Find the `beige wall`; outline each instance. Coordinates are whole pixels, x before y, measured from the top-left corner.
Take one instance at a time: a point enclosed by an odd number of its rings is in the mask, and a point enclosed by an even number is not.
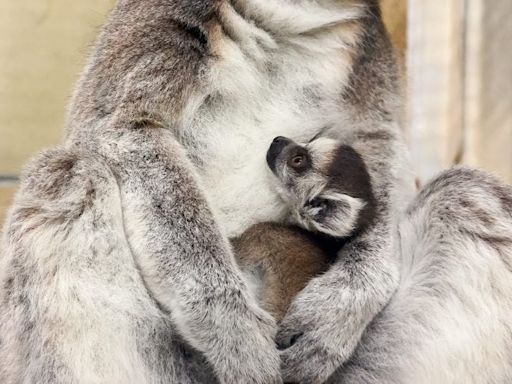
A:
[[[85,53],[112,2],[107,0],[0,0],[0,80],[0,174],[17,174],[20,168],[29,156],[39,149],[56,143],[61,135],[66,103],[70,95],[73,83],[83,64]]]
[[[381,0],[381,3],[383,11],[383,16],[394,43],[401,55],[404,56],[407,45],[407,0]]]
[[[27,159],[40,149],[53,145],[58,142],[62,134],[66,103],[70,96],[75,80],[83,65],[86,53],[114,0],[0,0],[0,209],[0,223],[3,222],[5,207],[9,205],[14,189],[13,182],[2,180],[7,176],[16,176]]]
[[[417,175],[424,182],[439,171],[452,165],[459,154],[462,134],[462,115],[463,71],[461,66],[463,62],[463,36],[464,28],[462,16],[464,0],[453,0],[441,2],[418,0],[409,0],[409,42],[407,56],[409,101],[408,110],[408,136],[411,155]]]
[[[409,122],[408,126],[409,144],[417,173],[423,182],[441,170],[456,164],[466,164],[483,168],[499,175],[505,180],[512,182],[512,86],[512,0],[454,0],[442,2],[419,0],[409,0],[407,61],[409,94]]]
[[[466,72],[467,80],[465,106],[465,137],[464,145],[465,149],[463,160],[468,164],[480,166],[499,174],[512,183],[512,0],[468,0],[470,10],[467,22],[467,42],[466,49],[467,53]]]
[[[3,221],[4,209],[10,202],[12,194],[15,189],[12,182],[2,182],[2,176],[17,176],[21,168],[28,158],[41,149],[56,144],[62,135],[66,105],[72,91],[74,83],[84,63],[85,57],[96,34],[114,0],[0,0],[0,83],[0,222]],[[386,17],[399,45],[403,48],[405,44],[405,0],[383,0]]]

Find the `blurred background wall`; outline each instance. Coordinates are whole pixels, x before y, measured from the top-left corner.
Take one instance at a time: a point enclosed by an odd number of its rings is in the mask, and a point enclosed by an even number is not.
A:
[[[493,170],[512,182],[512,107],[512,0],[506,0],[381,0],[385,21],[407,69],[407,79],[409,99],[407,134],[412,150],[414,164],[420,179],[424,180],[439,170],[455,163],[464,162]],[[94,38],[115,0],[0,0],[0,115],[0,222],[16,188],[16,179],[22,166],[30,156],[42,148],[58,143],[62,133],[66,105]]]
[[[409,102],[407,131],[414,165],[420,179],[424,181],[440,170],[455,164],[466,164],[485,168],[512,182],[512,91],[512,0],[449,0],[445,1],[409,0],[407,22],[407,59]]]
[[[0,0],[0,222],[3,222],[6,208],[9,204],[16,187],[16,178],[27,159],[40,149],[53,145],[59,141],[63,130],[66,105],[90,47],[114,0]]]

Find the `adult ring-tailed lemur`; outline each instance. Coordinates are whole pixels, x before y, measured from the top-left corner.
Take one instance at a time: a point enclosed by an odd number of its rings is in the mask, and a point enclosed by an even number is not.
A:
[[[349,245],[342,261],[354,267],[350,280],[336,274],[339,264],[309,284],[284,318],[280,337],[297,341],[281,355],[282,372],[292,372],[296,381],[322,382],[350,357],[366,327],[385,306],[396,287],[399,269],[393,227],[400,209],[412,189],[400,128],[401,102],[395,58],[383,26],[377,0],[274,0],[120,0],[101,34],[71,103],[66,137],[61,146],[37,156],[25,170],[20,189],[5,227],[0,270],[0,382],[5,383],[196,383],[218,381],[225,383],[281,383],[278,353],[274,345],[275,326],[271,318],[258,307],[236,265],[227,240],[258,222],[284,220],[288,212],[265,168],[265,149],[275,136],[284,135],[304,142],[316,136],[329,136],[355,148],[366,162],[376,200],[378,224],[362,243]],[[361,283],[368,278],[358,274],[359,265],[370,262],[377,266],[372,277],[371,297],[381,296],[378,304],[367,302]],[[343,377],[356,376],[359,363]],[[363,356],[359,347],[353,357]]]
[[[375,288],[380,297],[378,306],[362,297],[344,302],[348,286],[333,270],[306,288],[304,295],[318,297],[316,305],[295,303],[283,323],[283,330],[302,333],[303,349],[286,359],[304,367],[297,373],[318,371],[318,380],[327,378],[350,354],[365,327],[336,326],[356,317],[354,324],[367,324],[388,300],[397,283],[398,267],[392,256],[391,219],[406,171],[399,124],[401,101],[395,59],[375,1],[145,0],[120,0],[103,29],[71,103],[66,137],[61,146],[36,158],[27,169],[6,229],[2,274],[1,370],[3,382],[159,382],[196,382],[202,380],[201,370],[188,368],[204,365],[194,352],[198,350],[221,382],[280,382],[280,359],[274,343],[275,325],[249,293],[231,253],[227,238],[238,235],[255,222],[284,220],[287,206],[275,191],[264,161],[267,148],[274,137],[282,134],[303,142],[317,135],[334,137],[358,149],[366,162],[380,203],[379,225],[367,240],[373,243],[349,248],[346,253],[357,253],[357,259],[376,263]],[[333,338],[340,342],[332,350]],[[321,318],[312,313],[325,312]]]

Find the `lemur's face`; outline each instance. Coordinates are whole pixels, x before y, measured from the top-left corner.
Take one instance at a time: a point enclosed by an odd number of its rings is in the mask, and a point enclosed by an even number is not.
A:
[[[337,237],[345,237],[367,224],[373,215],[375,205],[370,178],[364,162],[361,157],[352,147],[342,144],[335,140],[326,138],[318,138],[306,144],[302,145],[284,137],[276,137],[272,143],[267,153],[267,163],[273,174],[277,177],[278,190],[283,199],[288,203],[294,220],[298,224],[309,230],[320,232]]]

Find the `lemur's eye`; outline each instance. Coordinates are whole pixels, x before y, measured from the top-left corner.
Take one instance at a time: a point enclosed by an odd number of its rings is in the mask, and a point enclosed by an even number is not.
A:
[[[299,150],[291,156],[288,161],[288,166],[298,171],[305,170],[309,165],[309,159],[305,150]]]
[[[304,164],[306,160],[304,155],[296,155],[298,156],[294,156],[291,160],[291,164],[290,165],[294,167],[300,167]]]

